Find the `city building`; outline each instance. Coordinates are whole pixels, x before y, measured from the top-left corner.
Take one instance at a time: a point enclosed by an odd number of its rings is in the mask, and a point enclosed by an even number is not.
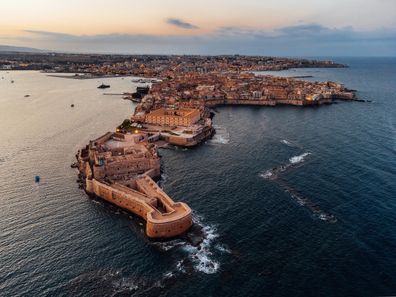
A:
[[[160,108],[155,110],[148,113],[145,118],[145,122],[149,124],[159,125],[164,126],[190,126],[196,123],[200,118],[200,111],[196,109],[188,109],[186,108],[178,109]]]

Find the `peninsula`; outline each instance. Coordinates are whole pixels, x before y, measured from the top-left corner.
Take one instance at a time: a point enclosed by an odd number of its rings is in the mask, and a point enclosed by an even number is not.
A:
[[[290,67],[346,67],[332,62],[327,62],[284,59],[266,59],[255,57],[236,57],[173,57],[151,61],[132,68],[134,73],[138,73],[144,77],[151,78],[155,75],[156,79],[149,79],[151,86],[140,87],[133,95],[134,101],[138,101],[134,114],[117,127],[116,132],[110,132],[92,141],[78,153],[78,166],[85,191],[89,194],[97,196],[143,218],[146,222],[146,235],[151,238],[169,238],[184,234],[192,225],[191,209],[184,202],[174,202],[153,180],[160,176],[160,160],[157,149],[168,144],[185,147],[195,146],[211,137],[215,132],[212,123],[213,114],[210,108],[220,105],[262,105],[266,106],[287,105],[307,106],[329,104],[337,100],[357,100],[354,91],[346,89],[342,84],[331,82],[314,82],[289,78],[258,75],[252,72],[265,69],[282,69]],[[105,75],[115,74],[111,72]]]

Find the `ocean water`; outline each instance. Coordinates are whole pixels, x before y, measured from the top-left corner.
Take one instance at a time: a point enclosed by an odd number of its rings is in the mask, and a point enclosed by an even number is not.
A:
[[[334,80],[358,91],[358,96],[371,102],[346,102],[320,107],[217,107],[214,122],[217,132],[213,139],[193,149],[161,150],[163,174],[160,183],[167,193],[176,200],[185,201],[194,211],[194,223],[203,228],[204,240],[197,247],[182,238],[166,242],[152,242],[145,237],[143,221],[99,200],[92,200],[76,185],[76,170],[70,168],[77,150],[91,139],[112,129],[133,111],[133,104],[116,96],[105,96],[95,87],[103,81],[53,78],[37,72],[0,72],[0,135],[0,296],[373,296],[396,295],[396,58],[336,58],[336,62],[347,63],[350,69],[300,69],[273,73],[277,75],[313,75],[312,80]],[[114,78],[102,80],[111,85],[110,92],[130,91],[134,85],[129,79]],[[42,176],[39,184],[34,183],[34,175]]]

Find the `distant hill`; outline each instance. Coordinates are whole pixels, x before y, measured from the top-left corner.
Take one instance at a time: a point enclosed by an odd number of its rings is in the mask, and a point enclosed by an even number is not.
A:
[[[24,47],[12,46],[4,45],[0,45],[0,52],[25,52],[38,53],[42,53],[47,51],[45,50],[43,50],[34,48]]]

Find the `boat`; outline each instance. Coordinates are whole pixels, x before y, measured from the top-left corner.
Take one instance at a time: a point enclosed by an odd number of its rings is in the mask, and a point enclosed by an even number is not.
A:
[[[110,88],[110,85],[107,85],[102,83],[101,85],[96,88],[101,89]]]

